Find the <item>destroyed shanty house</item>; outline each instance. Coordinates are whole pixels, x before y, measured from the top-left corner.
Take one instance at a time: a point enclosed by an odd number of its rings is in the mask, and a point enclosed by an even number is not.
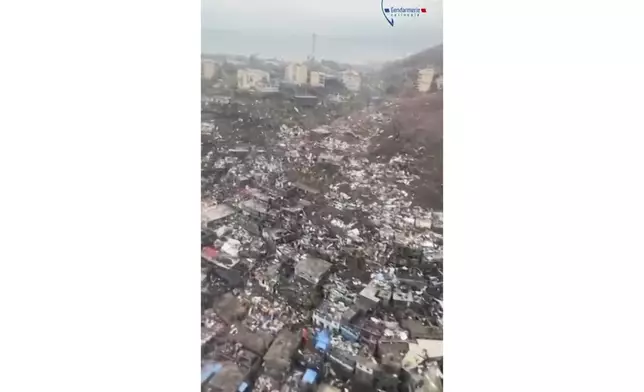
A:
[[[326,373],[326,368],[328,364],[327,352],[317,351],[303,350],[305,351],[300,350],[298,353],[298,360],[297,364],[299,368],[314,369],[317,373],[323,377]]]
[[[398,307],[410,307],[415,301],[413,293],[408,289],[403,289],[399,287],[395,287],[393,291],[392,298],[392,302],[393,306]]]
[[[247,308],[248,304],[243,304],[238,298],[231,293],[225,293],[213,306],[214,312],[224,321],[229,324],[242,320],[246,315],[248,310]]]
[[[251,352],[263,357],[266,353],[273,339],[271,335],[261,331],[252,332],[240,325],[238,332],[230,337],[231,340],[238,343]]]
[[[382,280],[374,279],[360,292],[358,299],[358,303],[361,308],[366,310],[375,308],[380,305],[387,306],[391,300],[392,294],[392,287],[390,283]]]
[[[212,350],[213,345],[216,344],[215,340],[222,337],[226,336],[230,330],[227,324],[211,309],[206,309],[202,315],[201,328],[201,343],[202,355],[204,355]]]
[[[202,355],[204,355],[209,352],[213,349],[211,348],[213,340],[217,335],[217,332],[212,328],[201,326],[201,349]]]
[[[316,287],[327,274],[331,268],[332,264],[324,260],[308,255],[307,255],[296,263],[294,273],[296,278],[303,282],[307,283]]]
[[[393,243],[393,247],[394,251],[392,255],[392,262],[398,265],[417,265],[421,263],[423,259],[424,250],[422,247],[408,244],[407,242],[401,239],[396,238]]]
[[[213,206],[208,207],[202,210],[202,221],[207,225],[211,225],[218,221],[222,220],[234,214],[235,214],[235,210],[231,207],[225,204],[218,204]]]
[[[205,246],[202,250],[202,260],[209,264],[212,272],[228,283],[232,287],[237,287],[243,284],[243,280],[247,272],[244,264],[240,262],[239,256],[241,244],[238,240],[224,237],[223,241],[218,239],[214,241],[213,246]]]
[[[268,293],[273,293],[276,287],[280,280],[280,272],[281,264],[275,264],[264,267],[261,267],[254,272],[254,276],[257,283],[261,287]]]
[[[275,339],[268,350],[263,359],[264,361],[263,365],[264,373],[278,380],[282,378],[285,372],[289,370],[291,366],[291,362],[294,355],[298,348],[300,341],[300,337],[296,334],[286,330],[282,330]]]
[[[319,369],[317,370],[323,369],[325,362],[325,356],[326,351],[299,350],[296,355],[295,360],[299,367],[304,368]]]
[[[405,273],[396,276],[392,297],[392,304],[396,309],[409,308],[417,310],[421,310],[427,308],[427,300],[428,288],[432,287],[430,279],[429,285],[426,278],[422,275],[412,275]]]
[[[351,353],[346,351],[339,348],[333,347],[327,356],[332,365],[336,370],[339,373],[344,377],[350,377],[354,373],[355,367],[356,362]]]
[[[261,364],[261,357],[255,353],[246,349],[240,344],[229,340],[225,340],[215,347],[212,355],[216,361],[218,361],[234,363],[245,380],[250,380],[256,376]]]
[[[249,188],[244,191],[244,194],[247,199],[240,202],[239,207],[243,213],[248,215],[252,218],[260,220],[276,220],[276,213],[275,209],[279,208],[278,202],[276,197],[268,195],[257,189]]]
[[[277,245],[292,242],[298,238],[298,234],[289,230],[281,228],[270,228],[264,231],[264,232],[267,237]]]
[[[330,297],[334,300],[326,299],[313,311],[312,318],[313,324],[318,327],[340,334],[344,339],[351,341],[357,341],[360,336],[360,331],[353,327],[353,322],[359,317],[359,312],[355,309],[347,305],[336,297]],[[325,296],[329,297],[329,293]]]
[[[261,374],[254,383],[253,392],[268,392],[281,391],[282,382],[278,380],[267,375]]]
[[[359,342],[372,350],[375,350],[384,332],[384,325],[380,324],[369,318],[366,318],[352,324],[352,328],[353,328],[359,332]]]
[[[442,339],[442,329],[436,326],[429,325],[419,320],[406,318],[400,321],[400,326],[409,332],[409,336],[413,339]]]
[[[241,210],[256,218],[262,218],[270,216],[270,212],[268,203],[262,201],[257,199],[251,199],[240,202],[239,206]]]
[[[316,199],[320,195],[321,191],[318,189],[301,181],[297,181],[292,184],[292,186],[287,192],[287,197],[292,198],[297,197],[303,199],[307,199],[311,201]]]
[[[374,358],[370,357],[360,357],[356,360],[354,377],[353,379],[355,383],[364,385],[368,386],[372,386],[374,382],[376,372],[378,371],[379,365]]]
[[[221,367],[216,373],[206,384],[203,389],[204,392],[238,392],[239,387],[244,383],[244,375],[240,370],[238,366],[232,362],[222,363]]]
[[[292,279],[282,277],[276,286],[275,292],[282,297],[285,298],[288,303],[303,310],[316,307],[320,298],[318,290],[310,288],[303,287],[301,283],[297,282]]]
[[[271,392],[314,391],[319,382],[349,392],[359,383],[371,391],[421,392],[427,385],[438,350],[422,341],[442,339],[442,213],[421,205],[426,197],[416,184],[424,182],[422,160],[433,152],[422,150],[410,139],[411,150],[386,152],[397,139],[390,115],[384,113],[389,98],[355,114],[356,94],[349,94],[336,104],[328,102],[303,109],[285,95],[266,97],[235,91],[234,101],[223,103],[209,97],[202,112],[202,366],[203,388]],[[289,95],[307,94],[304,88]],[[230,94],[221,88],[216,94]],[[251,66],[262,67],[258,61]]]
[[[276,296],[270,296],[274,298],[274,301],[260,296],[254,296],[250,299],[251,305],[248,316],[243,323],[251,332],[258,332],[267,333],[273,336],[285,328],[290,328],[299,323],[303,320],[303,315],[281,298],[277,300]]]
[[[342,322],[342,317],[344,309],[337,309],[338,304],[334,304],[328,301],[324,301],[313,313],[312,318],[314,325],[323,328],[331,330],[339,333]]]

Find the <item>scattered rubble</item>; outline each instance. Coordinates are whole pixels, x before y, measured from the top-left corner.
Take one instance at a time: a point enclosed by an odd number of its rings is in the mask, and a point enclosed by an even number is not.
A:
[[[346,116],[337,116],[345,102],[298,97],[301,103],[273,98],[245,101],[229,97],[215,97],[205,103],[202,137],[202,384],[206,391],[357,391],[442,390],[442,262],[443,231],[442,198],[421,202],[423,191],[419,186],[435,168],[427,169],[419,166],[424,147],[397,140],[406,135],[392,133],[392,114],[401,102],[382,101]],[[382,147],[388,143],[399,150]]]

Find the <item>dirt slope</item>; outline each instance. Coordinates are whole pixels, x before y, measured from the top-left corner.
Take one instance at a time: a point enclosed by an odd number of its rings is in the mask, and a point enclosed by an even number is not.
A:
[[[428,208],[442,209],[443,201],[442,197],[443,177],[443,104],[442,93],[432,94],[409,98],[401,98],[393,105],[382,112],[391,118],[391,122],[385,127],[385,131],[373,141],[371,154],[374,159],[386,161],[396,154],[406,154],[414,157],[414,164],[408,170],[419,175],[420,179],[413,184],[412,188],[417,203]]]

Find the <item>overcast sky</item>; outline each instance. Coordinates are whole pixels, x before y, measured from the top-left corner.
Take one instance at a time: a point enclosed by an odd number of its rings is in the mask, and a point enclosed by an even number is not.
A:
[[[442,0],[385,0],[384,6],[409,7],[426,7],[429,13],[413,18],[397,18],[394,27],[389,26],[383,17],[380,7],[380,0],[202,0],[202,28],[209,29],[236,30],[281,33],[285,32],[310,34],[314,32],[323,35],[368,35],[372,34],[407,35],[414,33],[422,34],[431,31],[440,31],[442,24]]]

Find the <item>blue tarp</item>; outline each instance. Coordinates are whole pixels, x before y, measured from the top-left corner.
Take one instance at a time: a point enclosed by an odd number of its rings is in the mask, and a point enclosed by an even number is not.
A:
[[[317,377],[317,372],[311,369],[307,369],[302,379],[303,382],[309,384],[314,384]]]
[[[322,351],[327,351],[328,347],[328,342],[317,341],[315,347],[316,349]]]
[[[207,363],[202,367],[201,374],[201,382],[203,383],[207,381],[210,377],[214,375],[221,370],[222,366],[221,363]]]
[[[317,334],[315,348],[322,351],[327,351],[328,348],[330,344],[330,340],[328,332],[326,330],[322,330]]]

